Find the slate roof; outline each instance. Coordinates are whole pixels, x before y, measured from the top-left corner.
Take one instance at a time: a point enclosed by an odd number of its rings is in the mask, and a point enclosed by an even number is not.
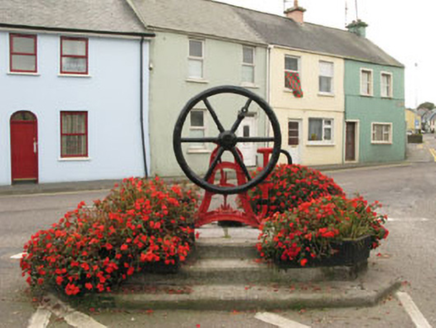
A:
[[[125,0],[0,0],[0,26],[12,26],[67,30],[101,32],[123,34],[133,34],[146,35],[150,33],[148,32]]]
[[[130,0],[145,24],[150,28],[161,28],[176,31],[206,35],[261,44],[266,44],[263,39],[259,37],[255,31],[248,27],[244,21],[234,9],[234,7],[226,4],[204,0]]]
[[[308,23],[301,25],[285,17],[256,11],[209,0],[132,0],[133,5],[145,24],[151,28],[160,28],[191,33],[196,33],[252,42],[277,45],[314,52],[329,54],[352,59],[386,65],[404,67],[401,63],[390,56],[368,39],[360,37],[353,33],[344,30]]]
[[[305,23],[301,25],[292,20],[285,17],[253,11],[241,8],[234,7],[234,10],[243,18],[245,22],[259,34],[266,43],[277,45],[328,54],[385,65],[404,67],[403,65],[366,38],[357,35],[348,31],[309,23]]]

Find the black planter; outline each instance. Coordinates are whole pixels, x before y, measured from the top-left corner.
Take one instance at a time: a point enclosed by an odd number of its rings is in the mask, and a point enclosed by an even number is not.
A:
[[[175,264],[164,264],[166,263],[162,261],[154,262],[150,262],[145,265],[142,270],[142,272],[156,274],[175,274],[179,272],[180,267],[180,263],[179,258],[175,259]]]
[[[357,266],[366,262],[369,257],[372,243],[372,237],[368,235],[369,236],[363,236],[353,240],[347,240],[332,243],[332,248],[335,252],[329,257],[324,257],[312,259],[310,258],[304,267],[303,267],[296,261],[284,261],[278,258],[275,262],[278,267],[286,269],[289,268],[324,267],[341,266]]]

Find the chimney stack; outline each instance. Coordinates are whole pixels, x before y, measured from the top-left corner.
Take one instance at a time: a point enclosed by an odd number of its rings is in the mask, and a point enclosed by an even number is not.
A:
[[[361,37],[366,37],[366,28],[369,25],[359,19],[355,21],[354,21],[347,26],[345,27],[347,28],[349,32],[353,33]]]
[[[287,18],[289,18],[302,25],[304,24],[304,12],[307,10],[299,6],[298,1],[299,0],[294,0],[294,6],[285,10],[284,14],[285,14]]]

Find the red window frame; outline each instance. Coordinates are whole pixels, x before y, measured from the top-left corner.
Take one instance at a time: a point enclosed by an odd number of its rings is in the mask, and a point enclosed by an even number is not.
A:
[[[84,111],[61,111],[60,121],[61,125],[61,129],[60,131],[61,137],[60,144],[61,158],[82,157],[88,157],[88,150],[89,144],[88,146],[89,141],[88,136],[88,112]],[[86,146],[85,153],[83,154],[73,154],[63,155],[62,142],[64,136],[83,136],[83,134],[86,138]],[[63,133],[63,125],[62,121],[63,115],[85,115],[85,132],[83,133]]]
[[[84,38],[66,37],[62,36],[61,39],[60,48],[60,73],[63,74],[73,74],[88,75],[88,57],[89,59],[88,53],[89,55],[88,46],[88,38]],[[85,41],[85,54],[84,56],[78,55],[65,55],[63,52],[63,41],[65,40],[80,41]],[[64,57],[67,58],[79,58],[86,59],[86,72],[68,71],[64,70],[63,67],[62,60]]]
[[[38,68],[37,66],[38,62],[37,57],[37,36],[35,35],[23,34],[10,34],[10,40],[9,38],[10,46],[10,71],[13,72],[19,72],[36,73]],[[35,58],[35,69],[33,70],[25,70],[13,69],[13,57],[14,55],[27,56],[34,56]],[[29,53],[15,52],[14,49],[14,44],[13,39],[15,38],[30,38],[34,40],[34,51],[33,53]]]

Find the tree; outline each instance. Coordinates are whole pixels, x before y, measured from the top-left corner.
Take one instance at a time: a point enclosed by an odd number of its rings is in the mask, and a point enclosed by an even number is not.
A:
[[[433,110],[435,108],[436,108],[435,104],[431,102],[425,102],[421,104],[418,107],[418,109],[422,109]]]

